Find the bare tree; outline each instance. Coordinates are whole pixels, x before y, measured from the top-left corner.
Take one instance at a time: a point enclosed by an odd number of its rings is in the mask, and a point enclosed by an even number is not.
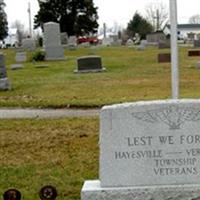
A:
[[[163,26],[167,23],[169,14],[168,12],[168,8],[165,4],[161,3],[163,2],[155,3],[152,2],[147,5],[145,10],[146,12],[146,19],[151,23],[154,28],[155,31],[161,30]]]
[[[194,15],[189,18],[189,23],[194,24],[200,24],[200,15],[198,14]]]

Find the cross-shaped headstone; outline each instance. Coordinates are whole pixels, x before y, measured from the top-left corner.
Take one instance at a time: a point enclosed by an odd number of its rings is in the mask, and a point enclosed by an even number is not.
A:
[[[170,17],[171,41],[171,69],[172,89],[172,98],[174,99],[178,99],[179,97],[179,78],[178,61],[178,52],[177,35],[177,1],[175,0],[171,0],[169,1],[170,5]]]

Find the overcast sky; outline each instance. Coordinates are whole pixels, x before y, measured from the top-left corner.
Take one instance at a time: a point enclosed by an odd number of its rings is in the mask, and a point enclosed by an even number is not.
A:
[[[142,14],[146,13],[145,12],[145,8],[149,3],[154,2],[152,3],[163,2],[168,8],[169,4],[169,0],[94,0],[95,5],[98,7],[99,21],[101,27],[104,22],[111,26],[115,23],[121,24],[125,26],[132,17],[136,10]],[[16,20],[19,20],[28,27],[28,15],[27,10],[29,1],[31,2],[32,18],[37,13],[38,9],[38,0],[3,0],[6,4],[6,8],[5,10],[7,14],[9,25]],[[179,23],[187,23],[189,17],[195,14],[200,14],[200,0],[177,0],[178,6],[178,19]]]

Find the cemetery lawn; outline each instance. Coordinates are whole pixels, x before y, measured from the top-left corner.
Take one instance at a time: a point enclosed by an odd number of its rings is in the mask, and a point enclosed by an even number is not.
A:
[[[12,83],[13,89],[10,91],[0,92],[0,107],[28,107],[45,108],[84,107],[101,107],[102,105],[141,100],[150,100],[171,98],[171,86],[170,63],[157,63],[157,53],[168,52],[170,50],[160,50],[155,47],[149,47],[144,51],[138,51],[133,47],[100,47],[95,49],[87,48],[80,48],[76,51],[65,50],[66,61],[57,61],[34,63],[29,61],[24,64],[24,69],[14,71],[10,70],[10,65],[14,63],[15,54],[14,50],[3,50],[7,58],[6,63],[8,77]],[[200,98],[200,70],[196,68],[196,64],[199,59],[198,57],[188,57],[187,54],[188,47],[180,47],[180,84],[181,98]],[[101,56],[103,64],[107,70],[106,72],[98,73],[76,74],[72,72],[76,69],[76,59],[81,56],[89,55],[94,54]],[[49,68],[35,68],[35,64],[48,64]]]
[[[44,186],[49,184],[55,186],[59,192],[58,200],[80,200],[80,193],[84,180],[98,179],[98,128],[98,118],[67,118],[69,119],[51,120],[0,120],[0,187],[0,196],[2,197],[3,192],[10,188],[16,188],[22,192],[22,199],[31,200],[39,199],[38,194],[39,190]]]

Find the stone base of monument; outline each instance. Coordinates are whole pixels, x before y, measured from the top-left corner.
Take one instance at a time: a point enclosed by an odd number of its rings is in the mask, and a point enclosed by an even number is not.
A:
[[[61,46],[48,46],[50,47],[45,47],[45,55],[46,53],[45,57],[45,60],[65,60],[63,47]]]
[[[73,71],[76,73],[83,73],[98,72],[102,72],[106,70],[106,69],[102,67],[102,63],[101,58],[100,56],[94,56],[90,55],[92,56],[84,56],[77,59],[77,69]]]
[[[0,91],[10,90],[11,89],[11,85],[9,80],[7,79],[9,78],[3,78],[1,79],[0,80]]]
[[[179,185],[167,186],[169,185],[164,186],[160,186],[128,187],[103,187],[103,189],[100,185],[100,181],[98,180],[94,180],[96,181],[87,181],[85,182],[81,192],[81,200],[142,200],[192,200],[196,200],[200,199],[200,185]]]

